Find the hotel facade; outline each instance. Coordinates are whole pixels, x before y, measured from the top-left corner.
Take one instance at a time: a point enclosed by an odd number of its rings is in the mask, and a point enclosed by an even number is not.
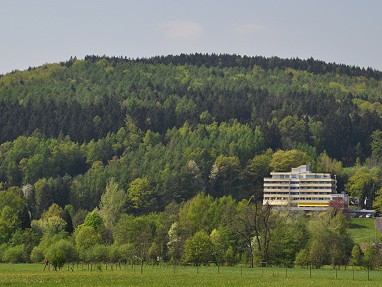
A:
[[[271,177],[264,179],[263,205],[268,205],[283,207],[294,210],[307,210],[318,211],[327,209],[332,198],[342,196],[342,194],[336,194],[336,179],[331,178],[331,175],[327,173],[313,173],[311,165],[307,164],[296,168],[292,168],[291,172],[271,172]]]

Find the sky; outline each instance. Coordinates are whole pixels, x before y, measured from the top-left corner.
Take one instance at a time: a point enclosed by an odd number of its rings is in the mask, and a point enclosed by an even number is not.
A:
[[[184,53],[225,53],[252,56],[277,56],[283,58],[297,58],[305,59],[311,57],[320,60],[382,70],[382,1],[377,0],[192,0],[26,0],[0,0],[0,74],[5,74],[14,70],[23,70],[45,64],[66,61],[75,56],[80,59],[87,55],[125,56],[129,58],[135,58]]]

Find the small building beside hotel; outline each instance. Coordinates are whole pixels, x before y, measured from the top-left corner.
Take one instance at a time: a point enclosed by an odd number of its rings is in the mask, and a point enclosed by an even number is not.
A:
[[[289,172],[271,172],[271,177],[267,178],[264,178],[264,182],[263,205],[268,204],[274,206],[286,207],[295,210],[316,210],[318,211],[327,209],[333,197],[345,197],[345,194],[336,194],[336,178],[333,179],[329,173],[313,173],[311,164],[306,164],[293,169]]]

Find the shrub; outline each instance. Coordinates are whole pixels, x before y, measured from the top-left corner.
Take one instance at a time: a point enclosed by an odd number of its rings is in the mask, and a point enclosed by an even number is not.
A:
[[[109,259],[109,246],[99,244],[95,244],[90,250],[90,256],[89,260],[93,262],[107,262]]]
[[[32,250],[30,256],[30,260],[33,262],[41,262],[44,258],[44,252],[43,248],[39,245],[40,246],[35,246]]]
[[[294,264],[299,266],[302,267],[308,266],[310,264],[309,251],[305,248],[303,249],[302,249],[297,253]]]
[[[28,260],[28,255],[27,253],[24,245],[15,245],[17,246],[12,246],[6,249],[3,254],[2,258],[3,262],[14,263],[18,263],[27,262]]]
[[[76,258],[76,250],[74,245],[70,240],[62,239],[50,246],[46,253],[45,252],[45,257],[49,260],[55,270],[62,268],[65,263],[67,262],[74,261]]]

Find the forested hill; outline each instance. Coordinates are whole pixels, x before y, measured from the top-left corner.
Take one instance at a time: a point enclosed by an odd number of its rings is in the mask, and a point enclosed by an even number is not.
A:
[[[344,188],[354,171],[344,173],[343,168],[366,163],[376,163],[381,155],[382,137],[382,75],[380,71],[312,60],[196,54],[136,59],[88,56],[83,60],[72,58],[68,61],[10,73],[0,77],[0,180],[3,187],[32,185],[35,193],[32,213],[36,218],[54,202],[64,206],[70,202],[76,209],[91,210],[97,206],[108,180],[112,177],[126,190],[133,188],[135,193],[127,209],[138,213],[161,209],[172,200],[180,201],[190,198],[201,190],[216,196],[231,195],[238,200],[261,190],[262,180],[272,169],[287,169],[296,164],[312,162],[316,170],[337,173],[340,188]]]
[[[329,155],[352,164],[356,157],[365,158],[371,154],[370,137],[373,131],[381,128],[382,72],[373,70],[326,63],[322,61],[255,57],[244,57],[232,55],[207,55],[197,54],[130,60],[131,59],[88,56],[83,60],[72,59],[63,63],[47,65],[21,72],[17,71],[0,78],[0,142],[11,141],[21,135],[29,135],[37,129],[47,136],[69,135],[73,141],[82,142],[102,138],[109,132],[115,132],[123,126],[127,115],[132,118],[135,124],[144,131],[149,130],[163,134],[169,129],[182,126],[186,121],[194,127],[207,116],[219,123],[234,119],[253,128],[257,126],[261,129],[267,147],[274,149],[290,149],[299,144],[306,144],[315,147],[318,152],[327,151]]]

